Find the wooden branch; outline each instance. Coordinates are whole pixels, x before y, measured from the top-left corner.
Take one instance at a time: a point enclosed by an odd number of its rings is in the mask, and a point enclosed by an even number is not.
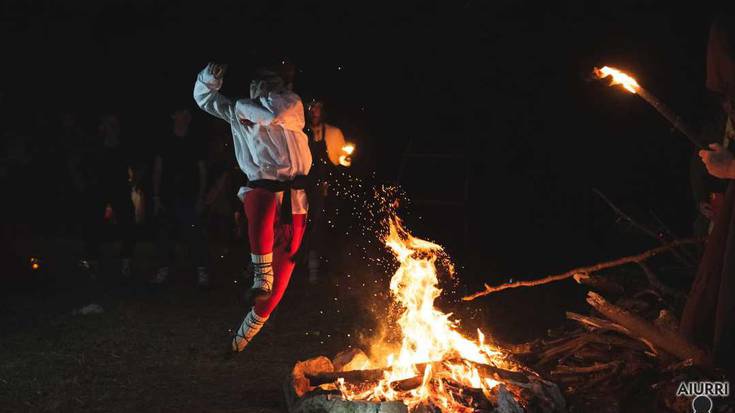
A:
[[[676,234],[662,221],[654,211],[650,211],[651,215],[656,221],[661,229],[668,235],[670,239],[679,239],[680,237]],[[682,248],[680,252],[683,258],[688,261],[689,265],[694,265],[698,261],[697,257],[692,254],[688,249]]]
[[[572,338],[562,343],[556,343],[548,347],[542,352],[539,355],[537,365],[544,365],[559,357],[564,358],[568,355],[572,354],[585,346],[589,343],[588,337],[590,333],[586,333],[573,338]]]
[[[588,303],[607,318],[629,330],[630,337],[650,342],[654,346],[682,360],[691,359],[697,364],[706,366],[710,364],[709,356],[702,350],[679,335],[671,331],[662,329],[632,313],[625,310],[608,302],[601,295],[589,291],[587,299]]]
[[[593,344],[598,344],[609,347],[613,347],[614,346],[642,352],[648,349],[647,345],[638,340],[625,337],[595,334],[590,336],[589,342]]]
[[[619,325],[608,320],[598,318],[584,315],[572,312],[566,312],[566,318],[572,320],[579,322],[589,329],[598,329],[618,332],[627,335],[631,333],[624,327]]]
[[[481,376],[487,377],[491,376],[502,381],[510,381],[520,383],[529,383],[529,378],[524,373],[520,372],[507,370],[486,364],[474,362],[467,360],[462,361],[469,364],[476,368]]]
[[[666,119],[671,123],[674,128],[678,130],[694,144],[697,149],[706,149],[706,146],[700,142],[700,137],[688,127],[678,115],[676,114],[655,96],[645,89],[641,87],[639,87],[636,94],[652,106]]]
[[[638,262],[638,264],[644,272],[650,285],[657,291],[663,295],[667,295],[676,299],[682,301],[686,298],[685,294],[684,294],[669,287],[662,282],[660,280],[657,275],[653,272],[647,264],[643,262]]]
[[[677,240],[670,243],[644,252],[640,254],[625,257],[614,260],[596,264],[591,266],[577,268],[566,272],[562,274],[552,275],[540,279],[503,284],[498,286],[491,286],[485,283],[485,289],[468,296],[461,298],[465,301],[470,301],[483,296],[500,291],[513,288],[526,287],[531,287],[546,284],[571,278],[578,274],[587,274],[631,263],[639,263],[659,254],[673,249],[683,245],[701,243],[705,238],[693,238],[689,239]]]
[[[621,218],[629,223],[633,227],[634,227],[648,236],[660,241],[663,239],[662,234],[647,227],[640,224],[625,213],[619,208],[608,198],[602,192],[595,188],[591,190],[597,195]]]
[[[619,284],[606,278],[587,274],[580,273],[573,276],[574,280],[579,284],[584,285],[593,290],[604,293],[616,295],[620,295],[624,293],[624,288]]]
[[[631,217],[625,213],[600,191],[594,187],[592,191],[596,193],[618,216],[629,223],[633,227],[637,229],[646,235],[658,241],[663,244],[670,240],[675,240],[679,239],[654,215],[654,220],[656,218],[663,230],[654,230],[637,222]],[[672,255],[684,264],[684,265],[691,266],[692,262],[683,256],[676,250],[672,250]],[[664,231],[669,239],[664,235]]]
[[[621,362],[617,360],[606,363],[596,363],[591,366],[584,366],[580,367],[572,366],[560,365],[555,368],[550,374],[568,374],[593,373],[616,368],[620,366]]]

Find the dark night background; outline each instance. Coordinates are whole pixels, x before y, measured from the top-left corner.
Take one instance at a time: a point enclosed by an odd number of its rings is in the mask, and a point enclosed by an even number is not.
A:
[[[695,7],[654,1],[591,2],[569,1],[553,4],[530,2],[404,2],[385,7],[372,4],[302,2],[294,5],[278,2],[214,2],[179,4],[157,1],[77,2],[3,2],[2,23],[4,46],[3,122],[32,128],[36,118],[70,107],[92,113],[102,107],[124,112],[126,133],[144,143],[153,138],[170,102],[189,98],[193,78],[209,59],[231,64],[224,92],[233,96],[245,93],[249,71],[259,59],[285,58],[299,66],[296,89],[307,96],[320,95],[328,101],[331,121],[356,140],[380,178],[395,180],[407,141],[412,138],[415,148],[465,153],[470,166],[470,205],[465,216],[471,223],[471,247],[482,252],[483,268],[513,273],[549,272],[609,254],[612,216],[590,191],[595,186],[632,214],[653,211],[678,233],[689,233],[693,212],[687,177],[691,146],[640,99],[603,83],[585,81],[592,67],[608,64],[632,72],[640,82],[692,123],[698,120],[703,94],[704,53],[710,9],[702,2]],[[446,161],[419,173],[413,168],[403,177],[410,195],[412,182],[427,181],[438,199],[464,183],[465,161]],[[426,234],[460,251],[462,211],[455,211],[451,222],[429,222],[437,234]],[[432,211],[426,211],[425,222],[432,219]]]
[[[242,1],[172,2],[164,1],[33,1],[0,1],[0,35],[4,58],[0,68],[0,132],[30,134],[36,147],[56,144],[46,126],[64,112],[78,112],[84,126],[93,132],[99,113],[115,110],[122,115],[123,133],[142,154],[148,152],[167,127],[172,105],[195,105],[191,96],[195,76],[209,60],[230,64],[222,93],[232,97],[246,95],[251,71],[262,61],[288,60],[298,67],[295,90],[305,98],[317,96],[326,100],[329,122],[342,128],[357,147],[353,172],[363,176],[376,175],[375,182],[400,182],[412,199],[460,200],[468,180],[469,198],[466,207],[410,205],[406,219],[414,233],[445,245],[460,267],[460,293],[473,291],[484,282],[499,283],[511,277],[537,277],[648,249],[658,243],[616,221],[616,215],[592,192],[595,187],[641,223],[653,224],[655,215],[679,236],[690,236],[696,211],[688,180],[692,145],[640,98],[589,77],[594,66],[610,65],[628,72],[696,128],[706,111],[704,81],[707,34],[713,8],[707,2],[633,1],[410,1],[393,3]],[[184,410],[218,406],[224,411],[253,396],[268,411],[280,389],[252,386],[241,393],[243,382],[233,375],[234,365],[222,363],[207,351],[227,341],[213,332],[227,329],[242,313],[234,298],[223,303],[219,295],[199,296],[182,287],[175,295],[150,296],[104,289],[110,322],[63,319],[44,324],[43,311],[64,314],[89,301],[69,297],[63,312],[53,306],[75,292],[54,287],[44,292],[7,292],[8,301],[0,300],[0,321],[8,321],[8,331],[39,328],[39,336],[18,334],[0,349],[0,380],[20,359],[34,376],[18,381],[22,387],[46,389],[34,377],[67,377],[63,369],[48,375],[44,364],[66,366],[82,375],[53,391],[45,406],[88,406],[97,399],[104,410],[116,401],[105,393],[111,388],[132,389],[115,409],[141,410],[178,406]],[[561,284],[498,294],[465,306],[466,314],[486,314],[477,321],[498,337],[512,341],[532,338],[564,318],[563,312],[582,305],[583,289]],[[288,318],[279,318],[247,357],[283,350],[276,373],[256,365],[250,375],[279,374],[289,369],[295,357],[311,357],[319,343],[336,351],[351,341],[342,337],[330,344],[325,336],[357,326],[346,316],[332,314],[340,322],[326,323],[320,302],[289,299]],[[44,238],[44,222],[66,220],[44,185],[55,176],[53,168],[37,162],[27,180],[4,189],[1,202],[20,206],[2,222],[32,223],[33,237]],[[29,351],[47,343],[46,334],[71,346],[69,353],[97,350],[78,366],[51,348],[48,360]],[[145,376],[140,383],[121,384],[99,372],[98,363]],[[429,162],[403,161],[410,141],[411,151],[459,155]],[[136,343],[120,347],[123,362],[104,353],[105,345],[127,335]],[[168,385],[183,401],[166,404],[157,392]],[[171,363],[146,350],[171,347]],[[278,345],[291,333],[300,349]],[[208,385],[235,398],[211,397]],[[181,336],[187,337],[187,350],[177,360]],[[194,122],[210,121],[199,109]],[[183,383],[189,373],[201,382]],[[187,319],[185,329],[169,326]],[[108,297],[133,297],[128,303]],[[43,364],[33,373],[33,360]]]

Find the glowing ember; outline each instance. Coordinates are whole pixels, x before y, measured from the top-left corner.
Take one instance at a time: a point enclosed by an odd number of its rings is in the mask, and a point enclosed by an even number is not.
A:
[[[364,368],[385,368],[384,377],[376,386],[366,389],[339,379],[337,386],[347,400],[389,401],[401,399],[411,410],[423,404],[433,404],[445,412],[462,412],[473,411],[456,400],[447,383],[455,383],[466,388],[475,389],[490,398],[490,390],[500,383],[489,377],[483,377],[478,367],[482,365],[494,366],[509,370],[518,370],[499,350],[485,343],[483,333],[478,330],[478,340],[471,340],[457,331],[458,322],[450,319],[451,314],[446,314],[434,307],[434,302],[441,294],[435,263],[443,254],[442,246],[411,236],[401,225],[400,220],[394,217],[390,220],[389,231],[385,241],[400,265],[390,281],[391,296],[401,309],[398,325],[401,333],[401,341],[397,351],[376,356],[386,362],[378,362]],[[407,379],[416,381],[412,388],[405,390],[396,383],[405,383]],[[385,342],[374,343],[374,348],[385,348]]]
[[[611,81],[610,85],[622,85],[625,89],[634,94],[638,92],[641,89],[636,80],[627,74],[617,69],[605,66],[600,69],[594,68],[594,73],[597,77],[601,79],[609,76],[611,77]]]

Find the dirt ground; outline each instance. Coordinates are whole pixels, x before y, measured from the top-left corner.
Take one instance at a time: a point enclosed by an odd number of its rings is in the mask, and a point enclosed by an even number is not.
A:
[[[144,282],[153,269],[147,263],[146,246],[138,247],[136,275],[125,283],[115,271],[118,261],[111,255],[103,264],[103,273],[95,280],[89,280],[74,268],[68,256],[73,255],[74,245],[55,241],[39,272],[5,278],[6,288],[0,297],[0,411],[84,411],[117,412],[201,411],[214,412],[283,412],[281,384],[296,361],[322,354],[333,354],[347,347],[353,316],[346,313],[350,306],[344,304],[340,313],[325,310],[325,303],[335,302],[335,290],[324,280],[319,288],[309,286],[300,270],[294,274],[294,282],[266,327],[245,352],[233,356],[228,350],[231,329],[236,328],[245,313],[241,300],[244,281],[237,251],[224,255],[214,287],[206,292],[194,288],[194,272],[182,264],[169,286],[153,289]],[[102,314],[78,315],[73,311],[92,303],[100,305],[105,310]]]
[[[324,277],[316,287],[307,283],[302,266],[298,267],[283,301],[261,332],[243,353],[234,356],[229,350],[231,329],[237,328],[245,312],[242,298],[246,282],[244,272],[247,247],[235,245],[221,251],[214,267],[214,287],[204,291],[196,289],[194,271],[186,262],[186,251],[181,251],[180,261],[169,285],[155,289],[145,283],[155,270],[151,243],[137,246],[133,279],[121,280],[115,246],[108,246],[99,277],[92,281],[76,268],[74,257],[79,255],[80,243],[55,239],[43,243],[41,270],[2,275],[5,288],[0,288],[0,411],[199,412],[283,412],[282,385],[294,362],[320,355],[332,356],[352,345],[360,345],[360,336],[373,334],[387,311],[386,295],[390,271],[366,268],[364,261],[344,247],[342,262],[330,262],[332,277]],[[473,332],[478,325],[491,334],[515,341],[543,334],[546,323],[529,330],[529,319],[541,320],[537,307],[529,307],[511,293],[500,299],[469,303],[450,310],[463,317],[463,328]],[[90,304],[98,304],[105,310],[101,314],[80,315],[74,311]],[[539,288],[534,302],[543,303],[542,297],[556,297]],[[565,306],[549,303],[561,313]],[[488,318],[501,322],[488,326]]]

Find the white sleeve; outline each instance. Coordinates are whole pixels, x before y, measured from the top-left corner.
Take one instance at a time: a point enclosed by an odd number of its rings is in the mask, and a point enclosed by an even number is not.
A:
[[[219,91],[223,83],[222,79],[216,79],[209,71],[209,65],[201,71],[197,77],[194,87],[193,96],[198,106],[205,111],[230,123],[235,119],[234,111],[234,107],[230,99],[220,94]]]
[[[272,123],[276,116],[274,113],[260,103],[259,101],[250,99],[241,99],[236,102],[236,114],[239,119],[245,119],[251,122],[263,125],[268,125]]]

